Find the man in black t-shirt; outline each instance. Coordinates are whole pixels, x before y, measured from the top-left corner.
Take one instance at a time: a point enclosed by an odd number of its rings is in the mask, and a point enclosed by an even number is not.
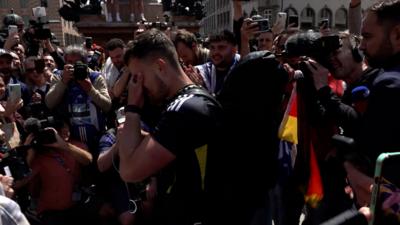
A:
[[[125,181],[137,182],[153,175],[158,175],[158,199],[156,207],[158,210],[155,216],[156,224],[192,224],[202,221],[201,210],[201,178],[199,164],[194,150],[207,144],[214,134],[218,124],[220,109],[219,104],[203,89],[194,85],[180,67],[177,54],[173,44],[162,32],[153,29],[144,33],[137,37],[132,48],[128,49],[125,55],[125,62],[129,67],[132,77],[128,85],[129,92],[128,97],[128,104],[125,108],[126,120],[124,128],[118,138],[118,145],[120,157],[120,174]],[[141,133],[140,115],[146,98],[153,105],[165,105],[164,110],[156,126],[150,134]]]

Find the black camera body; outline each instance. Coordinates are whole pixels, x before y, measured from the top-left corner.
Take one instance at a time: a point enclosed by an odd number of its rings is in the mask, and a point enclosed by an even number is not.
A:
[[[266,32],[270,30],[269,20],[267,19],[257,19],[259,20],[255,20],[252,22],[256,22],[259,29],[258,33],[261,33]]]
[[[83,63],[83,62],[78,61],[80,62],[75,63],[74,68],[73,76],[75,80],[84,80],[89,77],[89,74],[88,65]]]
[[[290,57],[291,56],[304,56],[309,57],[315,60],[319,63],[326,68],[331,71],[333,70],[329,58],[331,54],[341,47],[341,41],[339,35],[322,36],[318,33],[314,32],[306,32],[304,33],[300,33],[293,36],[288,39],[285,46],[285,55]]]
[[[33,30],[33,38],[38,40],[42,40],[51,39],[52,35],[50,29],[45,26],[48,26],[49,22],[44,19],[40,18],[37,19],[39,20],[30,20],[29,22]]]
[[[33,134],[34,136],[31,145],[32,146],[34,150],[36,150],[40,151],[44,149],[43,145],[47,144],[51,144],[57,142],[56,136],[55,132],[51,129],[47,129],[45,128],[55,127],[58,125],[57,124],[53,117],[49,117],[45,119],[41,120],[32,117],[27,119],[24,123],[24,127],[25,131],[29,134]]]

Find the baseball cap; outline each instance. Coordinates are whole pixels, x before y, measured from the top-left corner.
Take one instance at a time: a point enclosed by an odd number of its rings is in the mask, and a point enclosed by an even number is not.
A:
[[[122,107],[118,109],[116,113],[116,117],[118,124],[121,124],[125,122],[125,117],[126,119],[125,114],[124,107]]]

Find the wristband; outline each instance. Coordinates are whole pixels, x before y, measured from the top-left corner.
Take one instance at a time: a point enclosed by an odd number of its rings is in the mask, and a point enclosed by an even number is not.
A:
[[[141,115],[142,111],[143,110],[139,107],[135,105],[128,105],[124,107],[124,112],[126,113],[128,112],[133,113],[137,113],[135,114]]]

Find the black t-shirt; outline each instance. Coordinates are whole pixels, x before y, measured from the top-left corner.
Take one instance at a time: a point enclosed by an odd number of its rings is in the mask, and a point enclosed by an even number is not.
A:
[[[176,160],[161,172],[159,176],[160,209],[160,220],[164,224],[191,224],[200,220],[201,192],[201,176],[199,164],[196,156],[195,149],[207,144],[217,128],[221,109],[218,103],[203,89],[194,85],[190,85],[181,90],[169,103],[166,107],[152,135],[158,142],[176,156]]]

